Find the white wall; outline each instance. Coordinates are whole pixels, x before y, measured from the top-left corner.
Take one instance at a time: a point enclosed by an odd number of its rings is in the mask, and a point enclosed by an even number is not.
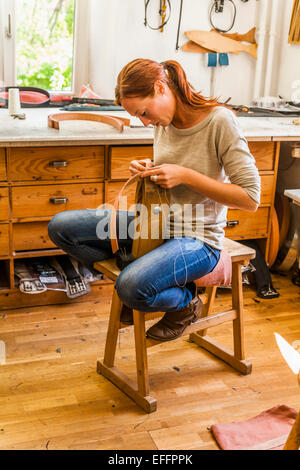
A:
[[[277,62],[278,72],[278,82],[277,89],[279,95],[286,99],[290,99],[293,91],[291,87],[292,82],[296,80],[300,80],[300,44],[288,44],[288,35],[290,24],[291,13],[292,13],[293,0],[284,0],[282,7],[282,12],[281,16],[282,22],[282,29],[280,53],[278,54],[279,58]]]
[[[90,0],[91,23],[90,30],[92,43],[90,51],[90,82],[95,90],[104,98],[114,98],[114,89],[118,73],[124,65],[134,58],[142,57],[156,60],[160,62],[169,59],[175,59],[182,65],[186,72],[189,80],[197,90],[202,91],[204,95],[208,96],[210,92],[210,80],[211,68],[207,67],[207,54],[190,53],[175,50],[180,0],[171,0],[172,9],[170,22],[166,25],[163,33],[146,28],[144,24],[144,0]],[[251,104],[256,60],[244,52],[237,55],[229,54],[229,67],[218,67],[215,74],[215,94],[225,100],[232,96],[231,103],[238,104]],[[212,0],[184,0],[179,45],[184,44],[187,40],[184,35],[184,31],[196,29],[201,30],[209,30],[208,10]],[[250,0],[244,3],[239,0],[235,0],[237,11],[235,24],[231,32],[245,33],[255,25],[257,0]],[[158,25],[158,16],[159,0],[151,0],[149,8],[149,21],[154,26]],[[217,15],[217,25],[225,27],[230,23],[230,16],[229,12]]]

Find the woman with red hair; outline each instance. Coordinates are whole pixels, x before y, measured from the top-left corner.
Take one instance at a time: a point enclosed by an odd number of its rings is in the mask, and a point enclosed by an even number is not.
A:
[[[197,320],[201,312],[201,302],[195,291],[193,281],[211,272],[219,261],[228,207],[255,212],[260,202],[260,180],[254,159],[232,111],[219,104],[215,98],[206,98],[196,91],[188,81],[185,72],[178,62],[170,60],[161,63],[146,59],[135,59],[125,66],[119,74],[115,91],[116,103],[123,106],[132,116],[137,116],[145,126],[154,125],[154,160],[133,160],[130,165],[131,175],[139,173],[141,177],[149,177],[156,184],[166,189],[173,210],[168,222],[168,235],[162,245],[131,263],[121,272],[116,283],[118,294],[123,303],[122,322],[132,323],[132,308],[147,312],[165,311],[164,317],[146,332],[149,337],[163,341],[169,341],[181,336],[187,326]],[[96,240],[96,227],[99,221],[109,223],[110,213],[86,213],[84,227],[78,210],[59,214],[49,224],[49,233],[54,243],[80,260],[91,263],[111,256],[108,246],[109,240]],[[129,225],[132,219],[121,220],[124,215],[119,211],[119,223]],[[130,247],[131,240],[129,236],[123,241],[125,247]],[[182,226],[182,214],[184,214],[184,232]],[[191,210],[185,211],[187,205]]]

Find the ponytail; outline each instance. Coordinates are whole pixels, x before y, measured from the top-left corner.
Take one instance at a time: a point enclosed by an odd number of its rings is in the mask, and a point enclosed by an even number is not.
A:
[[[190,106],[195,109],[200,109],[205,107],[209,107],[220,106],[218,102],[217,98],[206,98],[199,93],[195,91],[194,87],[188,82],[185,72],[181,66],[177,61],[171,60],[163,61],[162,64],[167,72],[168,80],[168,85],[176,95],[177,94],[182,103],[186,104]]]
[[[152,60],[144,59],[135,59],[126,65],[121,71],[118,76],[117,83],[115,90],[115,103],[120,106],[122,98],[154,96],[154,84],[158,79],[166,83],[173,92],[176,98],[180,100],[183,104],[187,105],[195,109],[201,109],[209,107],[220,106],[216,98],[206,98],[196,91],[188,81],[185,72],[179,63],[173,60],[168,60],[161,63]]]

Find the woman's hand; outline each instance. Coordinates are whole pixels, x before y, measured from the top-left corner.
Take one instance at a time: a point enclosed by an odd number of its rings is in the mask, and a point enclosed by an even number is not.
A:
[[[144,177],[150,176],[151,181],[152,181],[159,185],[163,188],[169,189],[181,184],[184,184],[184,180],[185,180],[184,176],[185,168],[179,165],[173,164],[162,164],[142,172],[141,176]]]
[[[148,158],[149,159],[139,160],[134,160],[130,162],[129,171],[130,169],[131,176],[133,176],[138,173],[144,172],[146,168],[147,169],[150,168],[153,166],[153,162]]]

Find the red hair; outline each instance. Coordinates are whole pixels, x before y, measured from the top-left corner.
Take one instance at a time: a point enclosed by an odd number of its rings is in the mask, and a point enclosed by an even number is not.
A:
[[[127,64],[119,73],[115,90],[115,103],[120,105],[123,98],[154,96],[154,85],[157,80],[165,82],[181,102],[195,109],[201,109],[208,107],[220,106],[216,98],[206,98],[196,91],[188,81],[185,72],[179,63],[173,60],[168,60],[161,63],[147,59],[135,59]]]

